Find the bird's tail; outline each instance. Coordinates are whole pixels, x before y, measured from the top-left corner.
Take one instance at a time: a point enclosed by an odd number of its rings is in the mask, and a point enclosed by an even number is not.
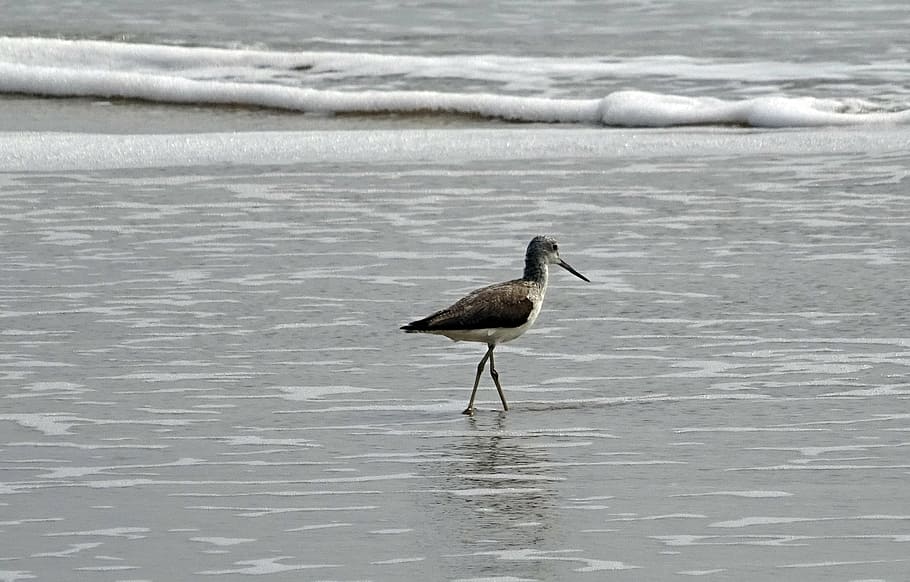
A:
[[[408,333],[425,333],[430,331],[429,324],[433,317],[432,315],[423,319],[414,321],[400,327],[400,329]]]

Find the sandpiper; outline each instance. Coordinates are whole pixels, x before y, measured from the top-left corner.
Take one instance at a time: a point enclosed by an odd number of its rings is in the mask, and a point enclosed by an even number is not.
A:
[[[559,257],[557,241],[553,237],[540,235],[533,238],[527,247],[523,277],[519,279],[494,284],[475,290],[453,304],[424,318],[402,326],[402,330],[409,333],[428,333],[446,336],[454,341],[467,341],[487,343],[488,349],[478,365],[473,388],[468,405],[463,414],[474,415],[474,401],[481,375],[488,359],[490,363],[490,373],[499,394],[504,410],[508,408],[493,359],[493,350],[499,344],[516,339],[531,327],[539,315],[547,288],[549,264],[557,264],[586,282],[591,282]]]

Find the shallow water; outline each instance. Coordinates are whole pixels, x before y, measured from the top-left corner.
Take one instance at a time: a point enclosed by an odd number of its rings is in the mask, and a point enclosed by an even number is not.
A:
[[[801,156],[735,151],[729,153],[431,162],[393,160],[0,174],[0,403],[2,539],[0,579],[177,580],[261,576],[284,580],[601,580],[861,580],[903,580],[908,572],[910,343],[906,310],[910,214],[905,151],[811,153]],[[560,237],[563,257],[592,280],[591,285],[554,271],[543,314],[528,335],[497,349],[497,364],[512,410],[502,414],[489,378],[484,379],[475,418],[461,416],[483,346],[401,334],[397,326],[442,306],[478,285],[519,275],[527,239],[544,231]]]

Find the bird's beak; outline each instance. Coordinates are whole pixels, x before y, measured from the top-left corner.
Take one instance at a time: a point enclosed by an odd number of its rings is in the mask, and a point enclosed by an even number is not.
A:
[[[590,280],[580,273],[567,263],[560,258],[557,264],[565,269],[577,277],[587,282],[590,282]]]

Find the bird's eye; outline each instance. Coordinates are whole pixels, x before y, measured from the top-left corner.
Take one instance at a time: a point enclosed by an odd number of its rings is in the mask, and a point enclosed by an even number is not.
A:
[[[558,245],[554,243],[553,246],[553,251],[558,251]]]

